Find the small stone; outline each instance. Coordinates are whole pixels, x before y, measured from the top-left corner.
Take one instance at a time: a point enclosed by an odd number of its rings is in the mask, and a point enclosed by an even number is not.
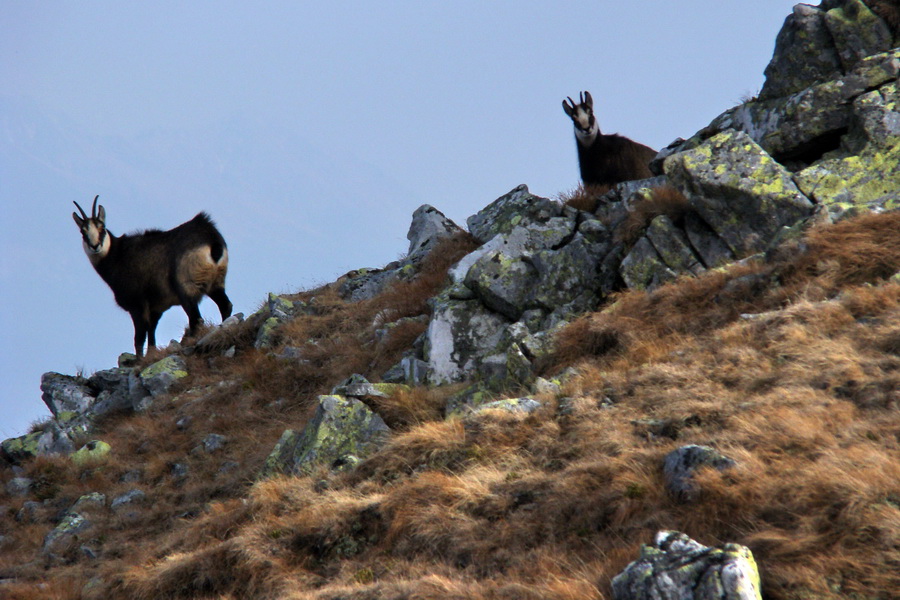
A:
[[[19,497],[26,496],[30,493],[33,483],[32,479],[25,477],[15,477],[7,482],[5,489],[7,494],[13,497]]]
[[[708,446],[688,445],[677,449],[671,452],[666,456],[664,464],[664,473],[667,487],[671,493],[681,500],[688,501],[694,499],[699,491],[692,481],[693,474],[701,467],[712,467],[721,471],[735,466],[736,462]]]
[[[167,356],[167,357],[149,366],[140,373],[140,378],[143,384],[154,398],[168,392],[169,388],[178,380],[187,377],[188,373],[186,365],[183,359],[178,356]]]
[[[115,511],[145,502],[146,497],[146,493],[139,489],[133,489],[112,500],[112,501],[109,507]]]
[[[540,402],[528,397],[513,398],[497,400],[483,404],[474,409],[475,412],[482,412],[488,410],[502,410],[515,413],[524,413],[528,414],[537,410],[542,406]]]
[[[209,452],[214,452],[223,448],[227,441],[227,437],[219,434],[209,434],[203,439],[202,443],[204,451]]]

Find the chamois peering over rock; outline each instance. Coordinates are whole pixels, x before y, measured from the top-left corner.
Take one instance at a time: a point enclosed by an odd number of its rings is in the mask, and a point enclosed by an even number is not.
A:
[[[578,105],[569,97],[562,102],[565,113],[572,119],[576,136],[581,177],[584,185],[602,185],[611,186],[624,181],[648,178],[653,176],[648,165],[658,152],[619,134],[606,135],[601,133],[593,111],[593,101],[589,92],[585,91],[580,96]]]
[[[169,307],[181,305],[189,317],[188,335],[195,335],[202,319],[198,306],[203,295],[207,295],[217,304],[223,320],[231,315],[232,305],[225,292],[224,287],[228,264],[227,246],[222,236],[206,213],[202,212],[189,221],[167,231],[152,230],[116,237],[106,229],[104,206],[97,207],[98,196],[94,199],[91,217],[75,202],[81,216],[73,212],[73,219],[81,231],[84,250],[96,271],[112,290],[117,304],[131,315],[134,326],[134,343],[136,355],[142,356],[145,338],[148,343],[148,351],[156,345],[155,330],[161,316]]]

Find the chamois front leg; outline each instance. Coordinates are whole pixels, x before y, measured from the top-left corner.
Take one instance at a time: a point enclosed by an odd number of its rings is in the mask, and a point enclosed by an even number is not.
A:
[[[148,331],[148,323],[141,312],[133,311],[131,313],[134,329],[134,343],[135,353],[138,358],[143,357],[143,347]],[[153,339],[154,334],[151,333],[151,340]],[[150,345],[154,344],[152,340]]]
[[[156,350],[156,344],[155,331],[162,314],[162,313],[151,312],[148,321],[148,331],[147,335],[148,339],[147,346],[147,353],[150,354],[150,352]]]

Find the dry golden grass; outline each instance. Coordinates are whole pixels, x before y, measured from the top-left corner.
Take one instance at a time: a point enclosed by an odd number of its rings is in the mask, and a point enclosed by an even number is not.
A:
[[[885,279],[900,270],[900,216],[891,214],[863,218],[811,232],[804,240],[763,260],[666,285],[652,293],[625,292],[610,309],[578,319],[560,338],[556,369],[575,365],[579,373],[566,382],[559,398],[542,396],[543,408],[528,416],[493,410],[462,419],[440,420],[440,406],[454,390],[412,390],[388,399],[368,399],[397,430],[387,446],[348,473],[254,480],[260,464],[284,428],[303,425],[315,397],[357,369],[370,376],[395,358],[375,341],[372,323],[383,310],[404,317],[427,313],[424,301],[443,281],[436,267],[432,283],[411,283],[371,301],[349,306],[326,290],[315,290],[317,313],[284,328],[283,341],[306,349],[311,364],[281,361],[243,347],[229,363],[206,356],[190,356],[191,379],[170,402],[157,403],[148,413],[105,419],[98,434],[116,449],[105,463],[76,468],[64,458],[43,458],[25,465],[46,505],[34,523],[17,523],[13,517],[26,500],[0,494],[0,535],[11,535],[0,550],[0,577],[17,577],[17,584],[0,588],[12,598],[75,599],[83,583],[97,576],[83,598],[408,599],[611,598],[610,583],[659,529],[677,529],[706,544],[743,543],[751,548],[762,572],[764,598],[777,599],[895,598],[900,579],[900,284]],[[70,565],[41,559],[40,544],[59,513],[86,491],[102,491],[111,497],[137,486],[151,499],[132,517],[98,515],[99,562],[73,553]],[[699,471],[697,499],[685,503],[667,492],[661,466],[667,452],[690,443],[710,445],[738,461],[733,469]],[[213,454],[192,451],[209,432],[228,436],[226,448]],[[144,474],[139,483],[124,483],[121,477],[136,469]],[[185,479],[171,476],[175,462],[189,466]],[[222,472],[229,460],[240,466]]]

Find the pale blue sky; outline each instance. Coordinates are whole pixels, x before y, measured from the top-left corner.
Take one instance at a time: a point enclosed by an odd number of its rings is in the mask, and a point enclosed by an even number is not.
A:
[[[0,0],[0,201],[6,216],[0,249],[0,439],[24,433],[31,422],[49,415],[40,399],[39,380],[44,371],[72,373],[113,367],[118,353],[131,349],[132,323],[86,260],[71,214],[74,199],[86,206],[99,193],[111,231],[118,234],[149,227],[171,228],[204,209],[214,217],[229,244],[231,263],[227,288],[237,311],[253,312],[269,291],[291,292],[331,280],[353,268],[381,266],[405,254],[410,216],[420,204],[430,203],[458,222],[523,182],[537,194],[552,197],[578,185],[577,161],[571,126],[560,107],[563,97],[591,90],[601,127],[657,148],[694,133],[721,112],[758,91],[779,29],[794,3],[785,1],[587,2],[233,2],[35,2]],[[187,318],[177,306],[166,314],[157,334],[161,343],[180,336]],[[204,316],[218,323],[216,307],[208,299],[200,306]]]

